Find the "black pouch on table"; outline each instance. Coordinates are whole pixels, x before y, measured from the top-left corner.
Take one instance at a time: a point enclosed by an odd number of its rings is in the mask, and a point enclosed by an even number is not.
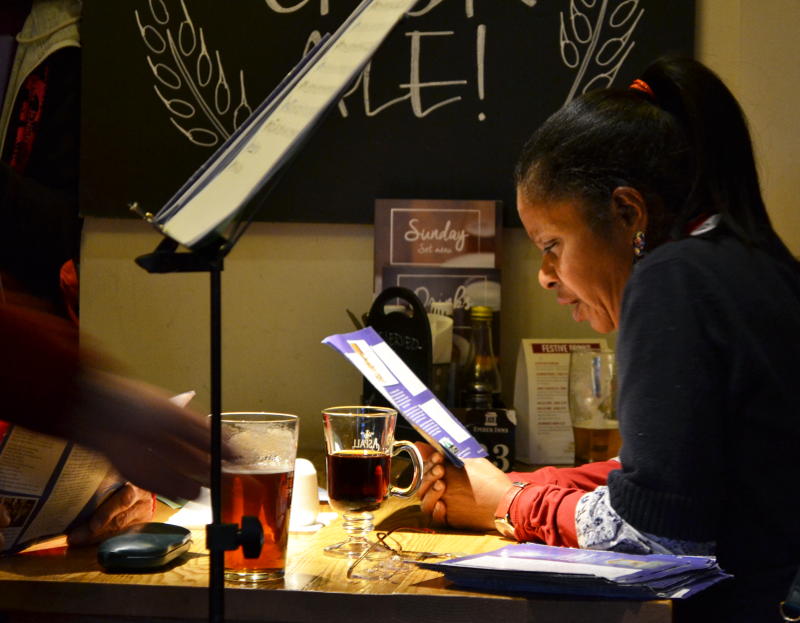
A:
[[[124,532],[107,539],[98,546],[98,561],[106,570],[127,572],[155,570],[165,566],[188,551],[192,543],[190,530],[182,527],[158,522],[149,522],[134,525]]]

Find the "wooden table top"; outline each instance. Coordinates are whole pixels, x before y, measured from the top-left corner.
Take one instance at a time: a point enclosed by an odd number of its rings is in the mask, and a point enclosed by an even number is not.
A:
[[[384,622],[427,621],[461,623],[467,621],[541,622],[602,621],[659,623],[671,621],[671,603],[666,600],[643,602],[491,594],[458,589],[438,573],[410,566],[410,571],[383,581],[349,580],[345,576],[350,561],[326,557],[321,549],[345,537],[339,520],[315,533],[290,533],[284,581],[242,587],[226,583],[226,621],[256,621],[352,623],[366,617]],[[0,612],[6,613],[8,623],[23,623],[46,620],[52,623],[96,623],[117,620],[176,621],[198,621],[207,619],[208,558],[203,529],[194,530],[192,551],[169,569],[157,573],[109,574],[97,564],[95,547],[67,549],[62,540],[0,561]],[[469,553],[492,551],[510,542],[499,536],[449,532],[432,534],[402,533],[399,538],[406,549]],[[421,526],[418,506],[394,506],[378,512],[378,524],[381,529]]]

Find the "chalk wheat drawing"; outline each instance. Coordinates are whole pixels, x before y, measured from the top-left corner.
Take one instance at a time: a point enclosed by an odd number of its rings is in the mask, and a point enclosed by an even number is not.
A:
[[[225,140],[252,113],[246,95],[244,71],[240,69],[238,79],[238,102],[232,110],[233,95],[218,51],[209,52],[203,28],[195,26],[184,1],[180,0],[180,10],[173,19],[164,0],[148,0],[149,15],[141,16],[139,10],[134,11],[141,38],[149,53],[146,59],[155,80],[154,91],[170,115],[170,122],[192,143],[199,146],[212,147]]]
[[[578,93],[584,93],[590,90],[609,86],[613,83],[617,73],[636,43],[632,36],[644,12],[639,0],[623,0],[619,3],[608,0],[570,0],[568,17],[563,10],[560,15],[560,51],[562,60],[567,67],[576,70],[575,79],[564,103],[568,102]]]

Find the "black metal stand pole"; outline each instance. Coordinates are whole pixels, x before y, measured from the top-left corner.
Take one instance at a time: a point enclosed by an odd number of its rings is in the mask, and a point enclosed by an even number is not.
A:
[[[212,525],[222,524],[221,511],[221,375],[221,278],[219,266],[214,266],[210,271],[210,360],[211,402],[211,465],[210,482],[212,518]],[[210,551],[209,586],[209,622],[214,623],[224,623],[224,550],[213,546]]]
[[[154,252],[136,258],[136,263],[150,273],[210,272],[210,336],[211,456],[210,477],[212,522],[206,526],[206,545],[209,552],[209,609],[208,620],[212,623],[224,623],[224,551],[233,551],[241,547],[245,558],[259,558],[263,540],[263,529],[257,517],[247,516],[241,517],[241,530],[238,523],[222,524],[221,445],[222,380],[221,375],[221,272],[223,268],[222,252],[216,257],[206,257],[193,253],[176,252],[177,243],[168,238],[164,238]]]

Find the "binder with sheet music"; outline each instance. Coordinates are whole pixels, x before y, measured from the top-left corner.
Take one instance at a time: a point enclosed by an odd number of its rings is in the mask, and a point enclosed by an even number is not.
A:
[[[415,4],[416,0],[363,0],[341,26],[332,34],[322,39],[260,104],[248,118],[186,182],[158,213],[143,216],[170,239],[196,251],[210,250],[224,255],[231,248],[248,224],[247,211],[252,210],[255,196],[275,178],[363,68],[403,15]]]

